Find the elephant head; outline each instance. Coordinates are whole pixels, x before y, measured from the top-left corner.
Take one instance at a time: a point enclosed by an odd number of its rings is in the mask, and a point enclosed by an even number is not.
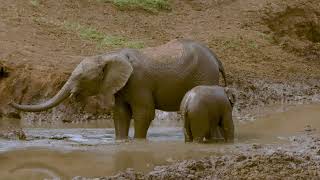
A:
[[[113,98],[115,93],[124,87],[132,73],[133,69],[129,61],[127,56],[117,53],[109,53],[111,54],[101,55],[86,58],[76,67],[67,81],[55,96],[43,103],[35,105],[22,105],[12,102],[9,104],[13,107],[19,110],[23,111],[27,111],[34,112],[43,111],[54,107],[60,104],[64,100],[71,96],[81,96],[81,97],[97,95],[98,94],[102,94],[109,98],[111,97]]]
[[[232,107],[233,107],[236,101],[236,94],[235,96],[236,92],[235,89],[226,87],[225,90],[227,96]]]

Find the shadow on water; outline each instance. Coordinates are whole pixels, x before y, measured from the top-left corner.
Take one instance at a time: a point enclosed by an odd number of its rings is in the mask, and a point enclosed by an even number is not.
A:
[[[139,171],[146,172],[152,170],[154,166],[168,164],[180,160],[220,154],[230,152],[234,146],[229,144],[185,144],[183,141],[183,135],[181,127],[154,127],[149,130],[148,141],[138,141],[120,142],[114,141],[114,129],[109,129],[82,128],[62,129],[38,128],[25,129],[28,137],[28,141],[0,140],[0,172],[1,178],[8,179],[39,179],[59,177],[63,177],[69,179],[74,176],[79,176],[94,177],[111,175],[128,168],[133,168]],[[265,115],[258,116],[255,121],[242,123],[236,123],[237,137],[235,144],[252,143],[285,143],[284,139],[308,128],[320,128],[320,105],[302,105],[287,108],[285,112],[280,111],[276,112],[274,107],[266,111]]]

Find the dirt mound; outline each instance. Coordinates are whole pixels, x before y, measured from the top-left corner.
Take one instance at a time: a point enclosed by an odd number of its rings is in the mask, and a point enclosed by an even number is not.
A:
[[[295,39],[303,41],[309,41],[313,43],[317,43],[320,42],[320,19],[317,11],[307,8],[304,9],[300,6],[299,8],[295,8],[287,7],[283,12],[273,13],[269,12],[271,15],[269,20],[267,20],[268,25],[273,32],[276,39],[280,39],[286,36]]]
[[[283,48],[288,51],[296,53],[297,55],[306,57],[307,60],[320,60],[320,10],[319,3],[313,2],[315,3],[307,2],[303,3],[293,3],[289,4],[279,3],[276,5],[270,5],[265,8],[265,21],[272,32],[274,40],[278,44]]]
[[[309,179],[315,178],[320,175],[320,173],[317,169],[318,163],[316,162],[309,161],[308,157],[298,157],[294,155],[283,152],[276,152],[269,155],[259,155],[249,156],[239,155],[233,158],[233,163],[231,158],[232,165],[226,168],[223,173],[219,174],[220,178],[225,177],[229,177],[226,179],[232,179],[232,177],[240,177],[244,179],[283,179],[290,177],[290,178],[301,179],[305,178]]]
[[[210,158],[198,160],[187,161],[168,167],[160,167],[149,174],[145,179],[232,179],[236,177],[243,179],[282,179],[287,177],[296,178],[316,178],[320,173],[317,169],[318,163],[308,161],[308,158],[302,158],[292,155],[288,155],[284,152],[275,152],[271,154],[262,154],[250,155],[240,154],[232,156],[227,156],[216,158]]]

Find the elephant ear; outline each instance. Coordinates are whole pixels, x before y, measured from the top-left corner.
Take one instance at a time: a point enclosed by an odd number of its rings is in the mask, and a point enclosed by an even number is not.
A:
[[[104,76],[101,90],[103,94],[108,95],[113,95],[122,88],[124,87],[131,75],[133,71],[133,68],[131,64],[124,58],[126,57],[118,57],[107,60],[103,69]]]

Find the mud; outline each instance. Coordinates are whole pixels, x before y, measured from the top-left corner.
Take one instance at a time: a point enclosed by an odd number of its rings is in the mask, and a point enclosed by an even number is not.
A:
[[[274,41],[280,45],[284,49],[290,52],[294,52],[296,54],[300,56],[304,56],[308,61],[313,60],[317,61],[320,57],[319,51],[320,33],[320,29],[319,4],[313,4],[309,2],[301,3],[284,3],[280,2],[280,3],[273,4],[265,7],[265,20],[272,32]]]
[[[310,135],[303,135],[298,139],[300,140],[294,139],[290,145],[286,145],[281,148],[269,145],[258,145],[235,147],[231,155],[227,153],[221,156],[212,156],[196,160],[186,160],[166,166],[159,166],[154,168],[154,170],[148,173],[143,173],[135,171],[131,169],[113,176],[97,178],[100,179],[234,179],[235,177],[238,179],[318,179],[320,174],[319,167],[319,154],[318,156],[319,140],[318,135],[314,136]],[[76,177],[72,179],[89,179],[91,178]],[[310,148],[310,144],[314,145]],[[299,143],[294,142],[299,141]]]
[[[57,177],[68,179],[88,179],[96,177],[103,179],[210,179],[231,179],[235,177],[251,178],[255,179],[264,178],[281,179],[288,176],[296,178],[311,178],[319,175],[319,137],[318,130],[320,126],[320,104],[312,105],[287,105],[266,107],[264,111],[257,112],[253,121],[244,120],[236,122],[236,138],[234,144],[185,144],[183,134],[182,127],[177,124],[176,127],[160,127],[156,125],[149,130],[148,141],[114,141],[114,128],[103,128],[102,124],[84,126],[82,123],[80,129],[76,123],[66,129],[61,127],[49,128],[45,125],[31,128],[23,128],[27,137],[25,141],[20,141],[13,137],[0,140],[0,155],[1,163],[0,173],[4,178],[18,179],[25,177],[32,179],[39,179]],[[130,134],[132,138],[133,133],[131,128]]]

